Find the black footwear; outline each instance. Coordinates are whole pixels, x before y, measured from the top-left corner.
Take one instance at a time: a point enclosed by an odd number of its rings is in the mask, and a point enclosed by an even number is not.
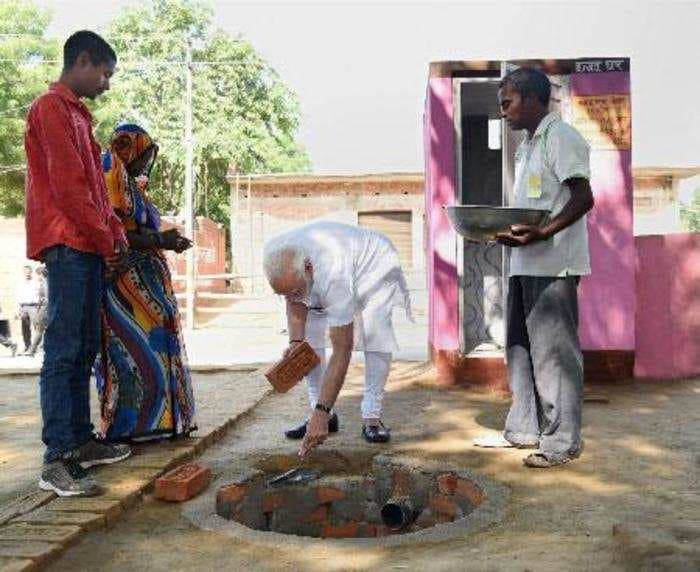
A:
[[[131,450],[128,445],[107,443],[96,439],[91,439],[73,452],[72,456],[80,465],[84,469],[97,465],[111,464],[122,460],[126,458],[131,454]]]
[[[298,440],[304,438],[306,431],[308,420],[296,427],[285,431],[285,436],[289,439]],[[337,414],[333,413],[329,419],[328,424],[328,429],[329,433],[334,433],[338,432],[339,428],[339,420]]]
[[[386,428],[380,421],[380,425],[370,425],[372,426],[363,425],[362,434],[366,441],[370,443],[386,443],[390,441],[390,430]]]
[[[94,496],[99,495],[102,491],[96,482],[88,476],[77,461],[73,457],[64,458],[45,464],[42,470],[39,486],[40,490],[53,491],[60,497],[73,496]]]

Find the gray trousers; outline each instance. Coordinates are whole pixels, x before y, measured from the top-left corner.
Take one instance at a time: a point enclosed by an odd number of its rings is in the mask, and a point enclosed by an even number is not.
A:
[[[581,417],[583,386],[583,360],[578,337],[578,314],[577,289],[579,278],[575,276],[561,277],[514,276],[510,278],[507,302],[507,326],[506,355],[510,386],[513,400],[506,422],[504,436],[511,443],[524,445],[539,444],[540,451],[552,458],[576,455],[581,449]]]
[[[38,305],[34,304],[21,304],[19,313],[21,321],[23,339],[25,348],[25,351],[29,351],[32,345],[32,330],[34,329],[37,315]]]

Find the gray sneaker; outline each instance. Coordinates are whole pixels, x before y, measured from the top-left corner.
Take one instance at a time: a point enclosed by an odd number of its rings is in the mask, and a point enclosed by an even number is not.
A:
[[[131,455],[131,450],[128,445],[118,444],[112,444],[101,441],[95,439],[91,439],[73,452],[72,456],[80,465],[84,469],[97,465],[112,464],[127,458]]]
[[[98,484],[94,480],[87,476],[85,472],[75,460],[71,458],[64,458],[45,464],[42,470],[39,486],[40,490],[53,491],[60,497],[71,496],[95,496],[101,494],[101,490]]]

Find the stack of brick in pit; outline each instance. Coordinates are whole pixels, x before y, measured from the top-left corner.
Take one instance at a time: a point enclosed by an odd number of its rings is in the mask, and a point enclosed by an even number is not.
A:
[[[310,483],[266,488],[267,476],[261,471],[254,471],[237,477],[229,484],[222,487],[217,494],[217,514],[254,529],[303,536],[330,538],[375,537],[396,533],[412,532],[441,523],[451,522],[467,515],[484,500],[484,492],[464,475],[453,472],[432,472],[406,466],[383,457],[379,462],[375,459],[373,476],[329,476]],[[381,523],[380,508],[390,497],[409,496],[416,510],[417,520],[402,531],[392,531]]]
[[[448,523],[465,517],[484,501],[485,495],[481,488],[469,479],[467,475],[452,471],[446,472],[426,470],[420,467],[407,465],[391,457],[379,456],[373,461],[373,471],[376,476],[376,495],[382,505],[391,497],[410,497],[417,512],[417,520],[404,532],[411,532],[442,523]]]

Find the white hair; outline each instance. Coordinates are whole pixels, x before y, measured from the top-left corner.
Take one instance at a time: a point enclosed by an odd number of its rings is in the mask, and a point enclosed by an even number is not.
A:
[[[296,276],[303,277],[305,273],[305,264],[309,257],[305,248],[296,241],[293,232],[288,232],[272,238],[267,241],[264,248],[263,269],[270,283],[287,272],[293,272]]]

